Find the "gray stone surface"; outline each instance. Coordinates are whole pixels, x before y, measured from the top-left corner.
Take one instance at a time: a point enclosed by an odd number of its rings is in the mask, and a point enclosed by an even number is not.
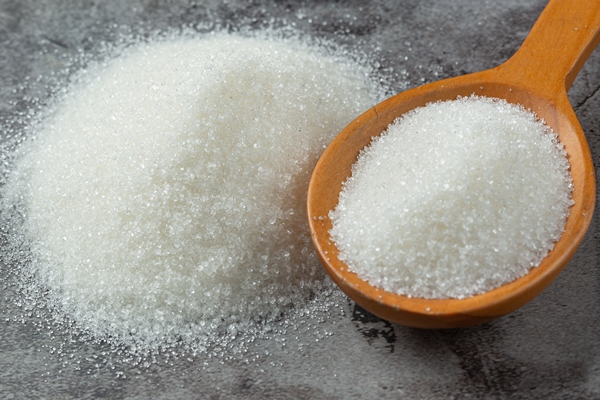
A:
[[[360,310],[347,300],[345,309],[326,312],[323,319],[303,329],[253,343],[247,359],[197,355],[193,360],[177,359],[145,368],[106,361],[106,346],[71,341],[48,321],[39,321],[15,311],[19,300],[11,286],[0,287],[0,398],[132,398],[238,398],[307,399],[396,398],[423,399],[451,398],[600,399],[600,329],[599,214],[597,214],[583,244],[568,267],[549,288],[523,308],[506,317],[479,327],[450,331],[436,330],[426,331],[388,324]],[[143,32],[166,29],[192,23],[206,30],[215,19],[226,21],[231,27],[248,26],[259,27],[272,18],[285,18],[310,35],[327,38],[360,50],[379,62],[383,73],[392,79],[394,90],[495,66],[515,52],[544,6],[545,0],[484,0],[318,1],[231,1],[141,0],[120,1],[0,0],[0,123],[5,126],[14,114],[34,108],[31,98],[39,98],[42,104],[50,95],[47,83],[62,77],[48,78],[67,67],[70,54],[98,52],[100,41],[114,42],[123,32]],[[590,144],[596,165],[600,165],[600,51],[594,52],[571,89],[570,97]],[[24,90],[18,90],[24,82],[30,82]],[[41,84],[33,83],[41,75]]]

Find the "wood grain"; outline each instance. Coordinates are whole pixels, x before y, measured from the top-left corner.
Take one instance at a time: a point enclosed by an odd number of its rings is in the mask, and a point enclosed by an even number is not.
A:
[[[600,0],[550,0],[518,52],[505,63],[493,69],[436,82],[403,92],[371,108],[346,127],[330,144],[315,167],[309,187],[307,204],[309,224],[313,241],[322,263],[331,277],[342,290],[361,306],[380,317],[395,323],[424,328],[441,328],[464,327],[485,322],[514,311],[532,299],[551,283],[574,255],[591,221],[595,202],[596,183],[590,151],[584,134],[567,97],[567,91],[586,60],[600,41]],[[567,152],[574,188],[572,205],[563,235],[540,265],[521,278],[483,294],[464,299],[430,300],[393,294],[372,286],[348,270],[347,266],[337,258],[338,250],[329,238],[331,223],[327,215],[337,204],[342,184],[351,174],[351,166],[356,161],[359,151],[384,130],[394,119],[410,110],[438,100],[451,100],[472,94],[505,99],[511,103],[523,105],[544,120],[558,135]]]

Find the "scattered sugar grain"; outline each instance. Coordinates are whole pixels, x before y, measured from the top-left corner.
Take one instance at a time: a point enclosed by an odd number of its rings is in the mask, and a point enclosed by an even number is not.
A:
[[[349,178],[344,184],[336,208],[329,214],[332,221],[331,237],[340,251],[339,258],[363,279],[390,292],[424,298],[464,298],[485,292],[518,278],[539,264],[561,235],[570,208],[572,186],[566,154],[556,135],[529,111],[498,99],[471,96],[453,101],[437,102],[414,110],[399,118],[362,150]]]
[[[287,308],[305,303],[318,292],[331,290],[312,247],[305,221],[305,194],[310,172],[320,152],[342,127],[378,100],[379,88],[368,79],[368,69],[298,40],[277,41],[268,38],[215,34],[199,37],[175,37],[132,45],[118,56],[84,70],[43,119],[29,128],[33,133],[19,150],[18,159],[2,192],[2,216],[24,232],[23,239],[32,255],[28,270],[51,293],[52,305],[92,336],[132,344],[132,348],[150,349],[169,342],[189,342],[221,333],[242,331],[251,325],[277,319]]]

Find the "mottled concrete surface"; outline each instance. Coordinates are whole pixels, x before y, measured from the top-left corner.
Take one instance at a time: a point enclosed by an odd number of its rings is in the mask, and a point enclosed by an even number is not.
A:
[[[392,325],[356,308],[352,302],[309,328],[253,344],[254,359],[247,363],[240,359],[198,357],[174,360],[166,365],[145,368],[99,362],[106,347],[69,341],[44,320],[33,325],[26,316],[16,321],[18,297],[11,287],[0,285],[0,398],[158,398],[263,398],[282,399],[455,398],[600,399],[600,331],[599,214],[597,214],[577,255],[554,283],[537,298],[513,314],[483,326],[453,331],[425,331]],[[543,8],[545,0],[508,0],[294,1],[231,1],[141,0],[122,1],[0,0],[0,122],[6,124],[15,114],[33,108],[28,96],[48,99],[48,86],[30,83],[25,90],[16,90],[28,76],[30,82],[66,68],[67,55],[83,50],[95,53],[100,41],[115,41],[121,32],[163,30],[191,23],[210,30],[210,20],[222,19],[234,26],[260,26],[272,18],[285,18],[302,31],[318,37],[328,38],[362,51],[379,62],[383,73],[392,79],[395,91],[427,82],[496,66],[515,52]],[[588,60],[569,94],[587,135],[596,165],[600,165],[600,50]]]

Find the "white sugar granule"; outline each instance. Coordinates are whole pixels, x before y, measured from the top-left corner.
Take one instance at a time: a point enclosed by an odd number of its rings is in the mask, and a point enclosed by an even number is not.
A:
[[[330,234],[340,252],[339,258],[363,279],[390,292],[424,298],[464,298],[488,291],[522,276],[539,263],[560,237],[571,205],[572,184],[565,152],[556,135],[530,112],[502,100],[472,96],[452,101],[433,103],[405,114],[361,152],[350,177],[344,184],[337,207],[329,214],[333,224]]]
[[[217,34],[201,37],[180,37],[140,43],[124,50],[122,54],[84,72],[57,103],[49,115],[31,128],[34,137],[25,143],[2,195],[4,213],[18,210],[32,257],[30,268],[41,283],[49,288],[55,304],[82,328],[99,337],[111,337],[124,341],[156,343],[185,340],[219,331],[235,332],[254,322],[275,319],[289,306],[304,303],[327,283],[313,250],[305,220],[305,200],[309,174],[320,152],[342,127],[377,101],[378,89],[369,79],[366,68],[296,40],[281,41]]]

